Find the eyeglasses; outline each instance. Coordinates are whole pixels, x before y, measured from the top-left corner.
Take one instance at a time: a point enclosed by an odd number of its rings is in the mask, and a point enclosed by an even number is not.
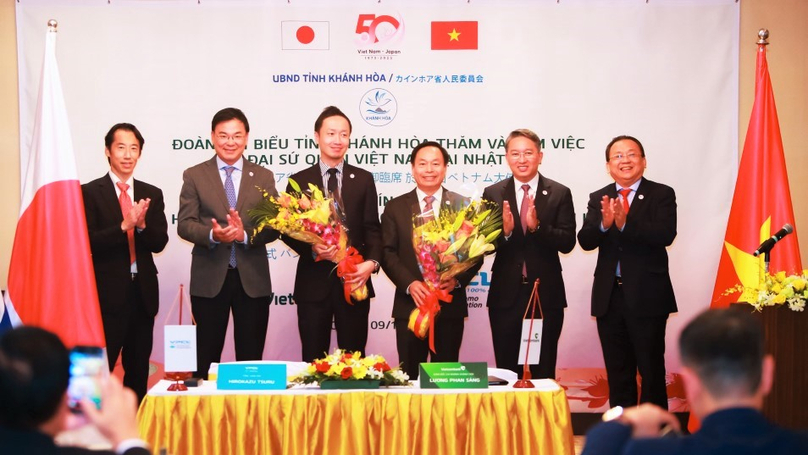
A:
[[[609,157],[609,161],[613,160],[617,160],[619,161],[624,159],[624,158],[628,160],[633,161],[637,160],[640,156],[637,152],[631,152],[626,154],[620,153],[614,154]]]
[[[508,159],[515,160],[522,158],[526,159],[530,159],[537,156],[537,153],[531,150],[526,150],[524,151],[512,151],[507,153]]]

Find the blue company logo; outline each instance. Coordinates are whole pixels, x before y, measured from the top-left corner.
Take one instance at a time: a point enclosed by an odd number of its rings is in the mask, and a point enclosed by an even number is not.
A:
[[[394,96],[387,89],[375,88],[365,93],[362,97],[360,104],[360,113],[363,119],[371,126],[383,126],[392,122],[397,113],[397,102]]]

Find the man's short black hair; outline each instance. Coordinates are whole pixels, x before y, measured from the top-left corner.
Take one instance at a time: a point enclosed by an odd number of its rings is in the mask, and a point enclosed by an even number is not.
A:
[[[217,112],[214,116],[211,122],[211,131],[213,132],[218,124],[232,120],[238,120],[242,122],[248,134],[250,131],[250,127],[246,116],[239,108],[228,107],[230,108],[225,108]]]
[[[327,106],[321,113],[316,120],[314,126],[314,131],[319,133],[323,123],[326,118],[337,116],[344,118],[347,122],[349,126],[349,132],[352,132],[352,124],[349,118],[338,108],[334,106]]]
[[[719,398],[740,394],[747,396],[753,396],[761,383],[763,360],[765,356],[763,327],[760,322],[746,309],[729,308],[708,310],[700,314],[685,327],[681,334],[679,342],[680,353],[683,365],[693,370],[713,397]]]
[[[443,157],[444,161],[444,165],[448,166],[450,163],[450,156],[447,150],[441,145],[437,142],[433,141],[426,141],[417,145],[413,150],[411,154],[410,160],[410,164],[413,165],[415,161],[417,155],[419,151],[427,147],[434,147],[439,149]]]
[[[606,147],[605,154],[606,162],[610,162],[610,150],[613,145],[617,142],[623,140],[630,140],[636,143],[640,150],[642,158],[646,156],[645,155],[644,148],[642,144],[639,140],[632,136],[626,135],[619,135],[621,136],[614,137],[609,143]]]
[[[117,123],[111,127],[105,137],[105,148],[109,150],[114,140],[115,134],[119,130],[132,132],[135,136],[138,141],[140,146],[141,154],[145,141],[142,135],[139,131],[133,124],[129,123]]]
[[[24,326],[6,332],[0,339],[0,407],[0,425],[8,428],[33,430],[49,420],[56,414],[61,404],[68,386],[70,363],[68,351],[58,336],[41,328],[30,326]]]

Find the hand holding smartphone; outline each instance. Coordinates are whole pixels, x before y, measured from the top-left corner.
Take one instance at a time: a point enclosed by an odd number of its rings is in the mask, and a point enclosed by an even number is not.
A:
[[[98,410],[101,405],[101,392],[102,380],[108,375],[107,360],[101,347],[90,346],[77,346],[70,350],[70,378],[68,388],[68,405],[72,412],[81,414],[81,407],[80,402],[85,398],[94,403]]]

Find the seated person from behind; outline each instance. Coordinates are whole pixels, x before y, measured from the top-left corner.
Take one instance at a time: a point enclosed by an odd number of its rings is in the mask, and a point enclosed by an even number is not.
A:
[[[587,435],[583,455],[610,454],[730,454],[734,455],[753,454],[777,455],[782,454],[808,454],[808,434],[789,431],[767,421],[760,411],[773,382],[774,361],[771,355],[765,355],[763,329],[748,309],[706,310],[689,323],[681,333],[679,345],[686,396],[692,412],[701,420],[701,428],[690,436],[674,438],[660,438],[664,426],[678,429],[679,425],[674,415],[650,403],[626,409],[619,418],[595,426]]]
[[[69,420],[73,420],[67,402],[70,362],[68,350],[56,335],[40,328],[24,326],[4,333],[0,340],[0,423],[0,452],[5,455],[30,454],[96,454],[113,452],[95,451],[74,447],[60,447],[55,444],[54,437],[69,426]],[[102,390],[102,405],[100,411],[87,399],[80,404],[83,415],[98,428],[101,434],[112,442],[116,454],[141,455],[150,453],[145,444],[139,437],[136,417],[137,407],[137,397],[133,391],[122,386],[120,380],[114,376],[106,380]]]

